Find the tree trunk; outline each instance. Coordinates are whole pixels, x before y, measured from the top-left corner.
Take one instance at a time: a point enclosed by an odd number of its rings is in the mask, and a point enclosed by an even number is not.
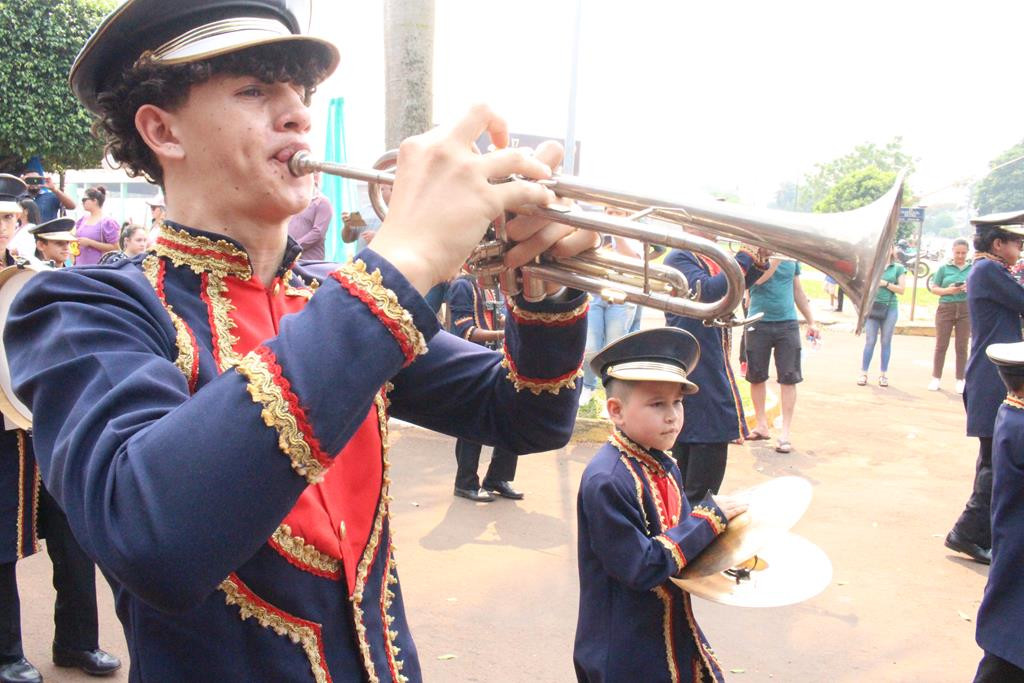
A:
[[[435,4],[433,0],[384,0],[385,77],[386,81],[386,149],[395,149],[404,138],[427,131],[432,125],[432,78]]]

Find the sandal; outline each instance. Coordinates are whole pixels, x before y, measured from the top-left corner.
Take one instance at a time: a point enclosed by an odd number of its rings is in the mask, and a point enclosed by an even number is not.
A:
[[[775,451],[778,453],[787,454],[792,452],[793,448],[790,442],[783,440],[779,440],[776,446]]]
[[[883,375],[879,377],[878,383],[880,387],[888,387],[888,382],[887,377]]]
[[[755,441],[766,440],[770,439],[770,435],[756,430],[752,430],[746,438],[747,441]]]
[[[858,386],[865,386],[867,383],[868,379],[867,374],[862,374],[858,380],[857,383]]]

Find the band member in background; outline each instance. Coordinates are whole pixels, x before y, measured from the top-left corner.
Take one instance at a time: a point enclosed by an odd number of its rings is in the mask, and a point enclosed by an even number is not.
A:
[[[731,329],[707,325],[701,320],[666,313],[666,324],[691,332],[698,341],[701,349],[701,362],[691,379],[702,389],[687,400],[685,409],[689,415],[672,451],[682,472],[686,495],[691,504],[699,503],[707,492],[717,493],[724,479],[729,443],[746,437],[748,433],[741,400],[730,361]],[[666,256],[665,264],[680,270],[692,287],[700,287],[701,301],[713,301],[721,298],[727,290],[727,282],[718,265],[702,255],[692,251],[673,250]],[[756,256],[750,251],[740,251],[735,257],[744,273],[745,284],[748,288],[760,278],[769,266],[764,254]],[[706,233],[694,232],[697,236],[713,240],[714,236]]]
[[[148,246],[153,246],[158,238],[166,216],[166,207],[163,193],[159,192],[155,197],[147,201],[151,212],[150,223],[147,242]]]
[[[74,220],[69,218],[58,218],[33,227],[30,232],[34,235],[36,243],[35,258],[38,261],[51,264],[57,268],[64,268],[68,263],[71,256],[71,245],[76,241],[76,237],[72,230],[74,226]]]
[[[403,141],[389,215],[372,243],[354,262],[309,269],[296,263],[299,248],[287,235],[288,219],[310,204],[313,179],[290,174],[287,161],[309,147],[311,91],[335,69],[340,55],[333,45],[300,33],[310,3],[297,0],[128,0],[107,17],[72,66],[71,88],[98,118],[115,161],[163,186],[168,218],[151,255],[110,265],[36,274],[16,299],[5,330],[16,394],[32,409],[40,471],[77,534],[112,582],[131,657],[131,678],[176,681],[421,680],[417,652],[405,615],[391,534],[387,426],[389,414],[440,432],[522,453],[560,448],[571,437],[585,337],[586,296],[550,285],[544,302],[510,301],[504,351],[491,351],[443,332],[421,295],[459,270],[493,218],[504,211],[556,201],[549,188],[520,178],[548,178],[562,156],[558,144],[539,145],[534,155],[511,148],[478,156],[472,143],[483,131],[507,146],[507,124],[484,106],[474,107],[461,121]],[[507,224],[515,247],[505,255],[505,266],[519,267],[545,251],[565,257],[595,246],[594,234],[522,215]],[[211,178],[232,192],[210,191]]]
[[[996,365],[1008,392],[998,410],[993,432],[992,451],[993,484],[991,505],[992,515],[991,565],[983,599],[978,612],[976,639],[984,654],[975,677],[975,683],[1002,683],[1024,681],[1024,643],[1020,636],[1024,621],[1024,584],[1020,579],[1020,568],[1024,562],[1024,343],[992,344],[986,349],[987,356]]]
[[[4,416],[4,429],[0,433],[0,683],[35,683],[43,680],[38,670],[25,658],[21,633],[20,604],[16,575],[16,562],[40,550],[39,538],[45,538],[47,550],[53,565],[53,582],[56,592],[54,611],[55,631],[52,654],[56,666],[80,668],[87,673],[98,675],[111,673],[120,667],[120,661],[99,648],[94,566],[74,538],[64,515],[53,499],[41,485],[30,434]],[[14,233],[20,208],[16,200],[26,186],[19,178],[0,174],[0,247],[5,267],[16,263],[6,245]],[[73,226],[72,219],[57,219],[37,226],[41,228],[62,220]]]
[[[989,564],[991,557],[992,439],[996,415],[1005,395],[1004,387],[995,366],[985,353],[991,343],[1008,343],[1021,341],[1021,317],[1024,313],[1024,290],[1008,270],[1019,259],[1024,238],[1024,212],[979,217],[973,220],[976,230],[974,242],[975,261],[967,280],[967,299],[971,322],[971,348],[967,366],[964,399],[967,412],[967,435],[977,437],[979,441],[979,452],[971,495],[962,513],[945,539],[945,547],[962,553],[983,564]]]
[[[503,299],[499,291],[481,286],[472,275],[464,275],[453,281],[449,287],[447,299],[449,310],[451,333],[491,349],[500,349],[504,340]],[[478,475],[479,460],[482,448],[481,444],[460,438],[456,442],[457,470],[453,495],[477,502],[493,502],[492,492],[504,497],[515,500],[524,498],[523,494],[512,487],[511,482],[515,477],[518,455],[507,449],[495,445],[482,486]]]
[[[608,394],[607,409],[615,428],[608,441],[585,467],[577,502],[580,603],[574,651],[576,678],[582,682],[723,680],[722,670],[704,636],[692,618],[689,593],[670,582],[725,529],[728,521],[746,506],[725,496],[715,498],[708,492],[692,507],[683,494],[680,470],[669,453],[683,424],[684,402],[697,394],[698,388],[690,379],[701,355],[697,342],[688,332],[671,328],[658,328],[626,335],[599,352],[590,363]]]

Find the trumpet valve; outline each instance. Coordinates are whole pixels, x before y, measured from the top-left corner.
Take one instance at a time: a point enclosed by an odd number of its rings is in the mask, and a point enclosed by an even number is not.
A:
[[[524,271],[521,276],[521,294],[526,301],[533,303],[541,301],[546,297],[546,291],[544,281],[530,276]]]
[[[608,288],[603,288],[600,292],[600,296],[609,303],[614,304],[622,304],[626,302],[627,298],[626,294],[621,291]]]

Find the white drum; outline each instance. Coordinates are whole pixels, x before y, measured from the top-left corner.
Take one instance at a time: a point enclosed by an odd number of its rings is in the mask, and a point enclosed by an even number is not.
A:
[[[26,430],[31,429],[32,421],[31,411],[14,394],[12,387],[11,374],[6,352],[3,342],[3,336],[12,302],[16,296],[30,279],[40,272],[53,269],[48,266],[37,263],[25,263],[21,265],[11,266],[0,269],[0,410],[7,422]]]

